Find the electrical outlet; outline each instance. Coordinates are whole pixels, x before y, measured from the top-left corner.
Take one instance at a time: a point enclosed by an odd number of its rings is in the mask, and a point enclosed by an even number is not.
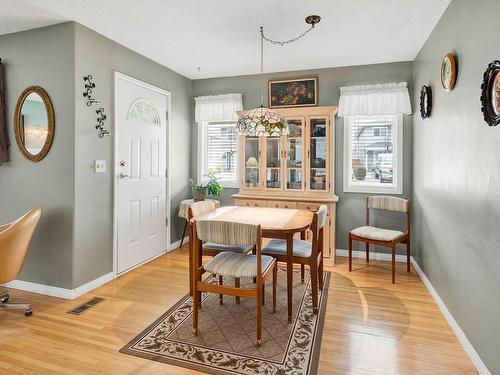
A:
[[[95,160],[95,173],[105,173],[106,171],[106,160]]]

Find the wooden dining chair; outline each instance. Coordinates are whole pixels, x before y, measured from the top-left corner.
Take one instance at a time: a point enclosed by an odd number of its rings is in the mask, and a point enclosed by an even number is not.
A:
[[[210,292],[239,297],[243,297],[256,299],[256,326],[257,346],[261,345],[262,329],[262,305],[265,281],[272,271],[273,277],[273,313],[276,312],[276,293],[277,271],[276,262],[273,257],[262,255],[261,246],[262,241],[261,226],[256,225],[223,221],[199,220],[193,225],[194,251],[194,267],[193,272],[194,276],[193,291],[193,334],[198,335],[198,311],[201,306],[201,292]],[[200,267],[198,267],[203,241],[231,246],[255,246],[256,255],[236,252],[221,252]],[[255,287],[224,286],[220,279],[231,277],[236,279],[245,278],[256,278]],[[219,277],[219,284],[211,283],[207,280],[203,281],[202,276],[206,271]]]
[[[204,256],[215,256],[221,252],[226,251],[244,253],[254,252],[254,247],[250,246],[232,246],[208,242],[205,242],[202,247],[202,252]],[[192,219],[216,210],[216,204],[212,201],[199,201],[191,205],[188,210],[189,232],[190,239],[192,234],[192,225],[193,227]],[[191,247],[194,241],[190,240],[189,255],[189,268],[191,271],[193,262],[192,249]],[[192,277],[190,277],[190,294],[192,294]],[[235,279],[235,286],[239,286],[239,279]],[[236,303],[240,303],[239,297],[236,297]],[[201,262],[200,264],[197,266],[201,266]]]
[[[318,283],[319,285],[319,290],[323,290],[323,233],[326,222],[327,214],[327,206],[322,204],[313,216],[312,222],[310,228],[313,234],[312,242],[301,239],[293,239],[293,263],[303,266],[309,266],[311,275],[311,284],[313,308],[313,313],[318,314]],[[286,240],[278,239],[273,239],[265,245],[262,250],[263,254],[272,256],[279,262],[287,262],[287,245]]]
[[[391,248],[392,252],[392,283],[395,283],[395,267],[396,247],[398,243],[402,243],[406,244],[407,258],[407,272],[410,272],[410,218],[411,202],[405,199],[389,196],[371,196],[366,198],[366,225],[350,231],[349,236],[349,271],[352,271],[352,241],[356,241],[365,242],[366,254],[366,261],[369,262],[369,245],[372,244],[381,246]],[[406,213],[406,232],[391,230],[374,227],[369,225],[369,215],[370,209],[374,209]]]

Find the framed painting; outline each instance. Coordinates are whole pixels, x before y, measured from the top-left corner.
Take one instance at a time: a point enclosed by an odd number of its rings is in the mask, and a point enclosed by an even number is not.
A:
[[[306,106],[314,106],[318,105],[317,82],[317,77],[311,78],[296,79],[284,80],[273,80],[268,82],[268,88],[269,108],[303,107]]]

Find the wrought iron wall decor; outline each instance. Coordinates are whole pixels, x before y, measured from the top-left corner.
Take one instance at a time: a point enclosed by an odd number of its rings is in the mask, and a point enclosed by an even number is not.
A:
[[[85,90],[82,95],[87,99],[86,105],[89,106],[96,105],[100,104],[100,101],[96,99],[92,96],[94,90],[96,86],[93,81],[93,76],[89,74],[89,75],[83,77],[85,84]],[[105,111],[103,107],[96,110],[97,117],[96,119],[97,123],[95,126],[98,132],[98,138],[102,138],[106,135],[112,135],[111,131],[105,127],[105,123],[107,116],[104,111]]]
[[[424,119],[429,118],[431,114],[432,108],[432,91],[430,86],[423,85],[421,89],[420,96],[420,110],[421,118]]]
[[[85,83],[85,92],[83,92],[83,96],[87,99],[87,103],[86,103],[89,107],[94,104],[99,104],[99,100],[96,99],[92,97],[93,90],[95,87],[95,83],[92,82],[93,77],[92,75],[88,75],[83,78]]]
[[[495,60],[489,64],[483,76],[483,82],[481,86],[481,109],[484,119],[488,124],[490,126],[496,126],[500,124],[500,60]]]
[[[104,125],[107,118],[107,116],[104,111],[104,107],[103,109],[102,107],[95,111],[98,116],[97,119],[97,125],[95,126],[98,131],[98,138],[102,138],[106,135],[111,135],[111,132],[107,129],[106,129]]]

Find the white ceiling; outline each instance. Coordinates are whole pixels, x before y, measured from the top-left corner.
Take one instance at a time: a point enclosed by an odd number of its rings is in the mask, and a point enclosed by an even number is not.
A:
[[[0,0],[0,34],[8,33],[71,20],[78,22],[192,79],[259,73],[259,26],[264,26],[265,33],[273,39],[287,39],[303,32],[307,27],[303,19],[308,15],[317,14],[323,18],[313,31],[296,43],[283,47],[266,44],[264,67],[266,72],[285,71],[413,60],[451,0],[203,0]]]

